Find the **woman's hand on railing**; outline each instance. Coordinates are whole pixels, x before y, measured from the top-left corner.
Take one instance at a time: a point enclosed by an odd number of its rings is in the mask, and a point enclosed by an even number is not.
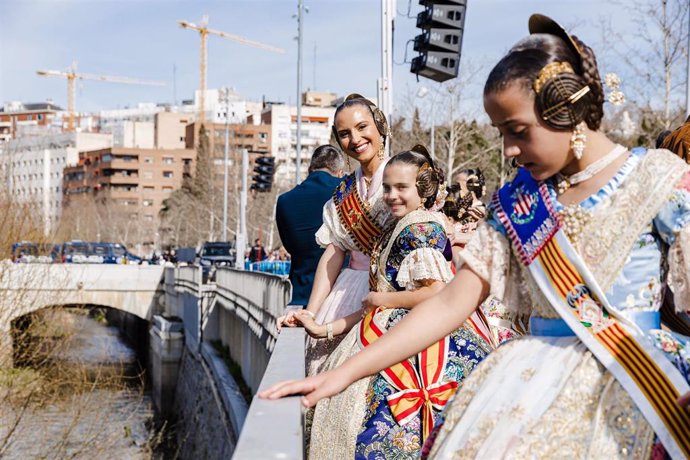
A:
[[[320,325],[316,323],[314,316],[310,311],[304,310],[300,310],[295,313],[293,317],[296,321],[298,325],[301,325],[310,336],[314,338],[323,338],[327,337],[327,329],[326,325]]]
[[[300,324],[295,317],[297,312],[305,311],[307,310],[295,309],[288,309],[284,314],[276,319],[276,326],[279,333],[282,327],[296,327],[300,326]],[[310,311],[309,314],[313,315]]]
[[[305,396],[301,400],[302,405],[306,407],[313,407],[321,399],[332,396],[341,392],[350,384],[350,379],[339,375],[342,371],[339,367],[336,369],[309,377],[299,380],[291,380],[280,382],[263,391],[258,394],[261,399],[277,399],[288,396],[301,394]]]

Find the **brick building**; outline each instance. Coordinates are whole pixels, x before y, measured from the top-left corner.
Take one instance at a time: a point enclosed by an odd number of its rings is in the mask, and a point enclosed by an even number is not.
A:
[[[128,220],[135,223],[133,232],[121,229],[117,232],[128,245],[134,247],[141,253],[148,253],[156,244],[156,234],[159,223],[159,214],[163,201],[176,189],[180,188],[184,179],[190,177],[193,172],[196,151],[187,149],[156,149],[122,148],[115,147],[81,153],[77,166],[66,167],[64,171],[63,193],[65,202],[64,206],[69,209],[87,208],[92,202],[103,207],[110,216],[116,216],[119,221]],[[109,222],[114,226],[116,222]]]

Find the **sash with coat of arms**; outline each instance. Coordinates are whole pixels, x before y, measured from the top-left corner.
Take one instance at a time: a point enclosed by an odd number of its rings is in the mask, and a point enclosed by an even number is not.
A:
[[[566,235],[545,184],[536,182],[527,170],[520,169],[515,179],[503,187],[494,195],[491,205],[511,241],[514,252],[541,290],[544,296],[566,324],[628,392],[672,458],[690,458],[690,413],[674,402],[680,395],[690,391],[690,387],[681,374],[663,354],[647,341],[644,332],[609,303],[602,289]]]
[[[372,218],[369,212],[369,205],[366,201],[361,199],[357,189],[355,171],[344,179],[335,190],[333,196],[333,201],[338,213],[339,219],[348,234],[352,239],[358,249],[367,256],[371,256],[371,253],[383,230],[379,224]]]

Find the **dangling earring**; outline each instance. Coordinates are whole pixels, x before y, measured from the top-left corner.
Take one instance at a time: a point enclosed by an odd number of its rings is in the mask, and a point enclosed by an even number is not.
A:
[[[385,140],[382,136],[381,139],[381,145],[377,154],[379,159],[379,160],[383,160],[385,156]]]
[[[350,156],[346,154],[342,154],[345,156],[347,165],[348,171],[352,171],[350,160]]]
[[[570,147],[576,159],[579,160],[582,158],[585,147],[587,137],[584,131],[586,125],[584,121],[576,125],[573,131],[570,141]]]

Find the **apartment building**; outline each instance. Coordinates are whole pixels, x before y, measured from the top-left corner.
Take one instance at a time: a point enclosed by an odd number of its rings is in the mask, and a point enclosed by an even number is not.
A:
[[[108,224],[114,227],[135,223],[135,228],[131,231],[119,229],[118,236],[130,246],[146,253],[156,244],[155,237],[159,224],[159,215],[163,202],[176,189],[180,188],[185,179],[192,176],[196,151],[187,149],[148,149],[113,147],[81,153],[77,165],[65,168],[63,185],[66,208],[79,209],[87,206],[94,202],[102,206],[102,211],[116,220]]]
[[[271,149],[276,159],[276,181],[284,187],[295,183],[296,171],[297,131],[297,107],[288,105],[272,103],[266,105],[262,113],[261,118],[263,123],[271,126]],[[335,110],[335,107],[329,106],[325,107],[304,105],[301,110],[301,177],[306,178],[309,161],[314,150],[317,146],[329,143]],[[322,104],[325,97],[316,98],[312,96],[312,102]],[[304,96],[305,100],[310,100],[306,92]]]
[[[4,104],[0,109],[0,141],[6,141],[17,138],[22,129],[30,129],[33,127],[48,127],[52,125],[58,115],[62,113],[63,109],[51,102],[31,103],[25,103],[15,101]]]
[[[195,119],[194,114],[187,113],[167,112],[158,112],[154,118],[154,144],[156,148],[165,149],[182,149],[186,148],[187,125],[193,123]]]
[[[228,124],[228,139],[229,151],[228,155],[229,161],[230,182],[233,188],[237,187],[241,180],[239,175],[241,170],[241,150],[246,148],[249,152],[249,164],[250,176],[254,166],[254,159],[261,155],[271,155],[271,126],[267,125],[241,124]],[[209,140],[209,147],[212,154],[212,163],[214,167],[214,184],[218,187],[222,186],[224,178],[224,170],[223,166],[225,146],[225,124],[218,123],[214,124],[206,123],[205,127]],[[198,144],[199,124],[195,123],[187,126],[187,149]]]
[[[78,164],[80,152],[108,147],[112,145],[111,135],[92,133],[63,133],[59,134],[18,138],[6,142],[0,154],[0,164],[3,179],[8,186],[10,194],[17,202],[34,205],[40,210],[44,223],[44,231],[47,236],[53,231],[62,214],[63,194],[63,169],[67,166]]]
[[[183,180],[192,174],[195,152],[187,149],[147,149],[112,147],[82,153],[77,164],[65,168],[63,185],[66,206],[76,203],[81,199],[98,199],[131,210],[130,217],[151,221],[155,220],[164,199],[168,197],[172,191],[180,187]]]

